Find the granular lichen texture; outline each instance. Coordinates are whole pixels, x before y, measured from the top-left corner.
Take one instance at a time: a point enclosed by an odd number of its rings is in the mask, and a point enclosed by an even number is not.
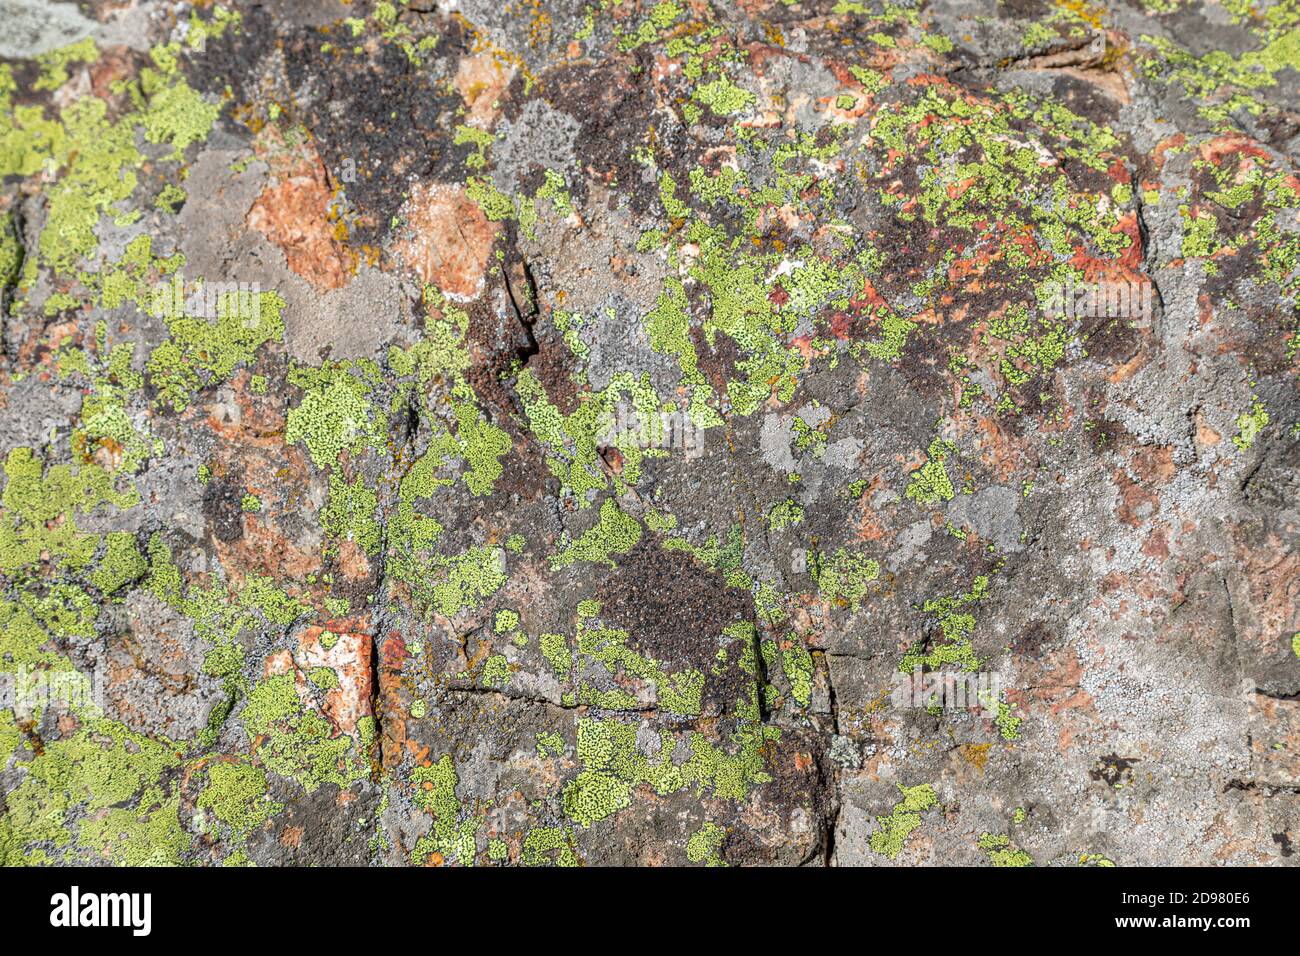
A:
[[[599,866],[1288,864],[1300,839],[1300,8],[1294,0],[523,0],[7,1],[17,32],[0,44],[0,855],[2,864]]]

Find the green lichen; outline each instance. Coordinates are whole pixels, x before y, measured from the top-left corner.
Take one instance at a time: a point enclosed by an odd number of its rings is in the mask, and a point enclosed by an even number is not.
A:
[[[921,814],[937,805],[937,796],[931,784],[922,784],[912,787],[896,784],[903,798],[889,814],[877,817],[878,828],[869,839],[870,848],[892,860],[897,858],[902,851],[909,836],[921,825]]]
[[[691,732],[687,735],[691,756],[680,764],[673,759],[677,741],[668,729],[661,732],[658,759],[647,757],[638,746],[636,725],[615,719],[581,718],[578,723],[577,755],[584,769],[564,788],[562,799],[565,815],[581,826],[589,827],[630,805],[632,789],[645,783],[662,796],[693,785],[699,795],[711,789],[717,798],[743,802],[752,786],[768,782],[771,778],[765,769],[765,744],[779,739],[780,729],[754,724],[747,714],[758,712],[754,702],[737,708],[743,715],[732,738],[737,748],[729,752],[716,747],[703,733]]]
[[[950,501],[954,496],[954,489],[945,466],[946,459],[955,449],[955,445],[936,438],[929,446],[926,463],[912,473],[905,494],[906,498],[921,505],[933,505],[943,501]]]
[[[481,683],[486,687],[495,688],[503,687],[508,682],[510,675],[510,667],[508,659],[503,654],[492,654],[485,660],[480,676]]]
[[[337,673],[333,668],[326,666],[312,668],[307,675],[308,679],[312,685],[324,691],[332,690],[339,685],[339,679]]]
[[[93,584],[104,594],[112,594],[142,578],[148,569],[148,564],[138,547],[134,535],[128,532],[111,532],[105,536],[106,545],[104,556],[98,563],[92,577]]]
[[[333,467],[344,450],[357,456],[368,446],[383,447],[384,434],[374,419],[374,411],[369,396],[369,384],[358,374],[354,374],[350,362],[339,366],[316,370],[300,370],[290,375],[290,380],[307,388],[302,401],[288,413],[284,440],[288,444],[303,442],[316,466],[323,469]]]
[[[181,161],[185,148],[206,138],[220,110],[191,88],[177,69],[178,43],[151,50],[153,65],[140,71],[139,82],[128,87],[131,109],[113,121],[108,118],[107,102],[95,96],[77,96],[52,119],[41,106],[12,106],[12,95],[16,88],[10,67],[5,66],[0,82],[0,174],[29,176],[45,168],[56,178],[47,190],[48,216],[37,244],[43,261],[59,272],[67,273],[97,250],[96,226],[102,216],[130,197],[138,184],[137,171],[146,164],[146,157],[136,146],[137,130],[146,142],[172,146],[167,162]],[[68,83],[72,66],[96,62],[99,53],[90,39],[43,54],[35,89],[55,90]]]
[[[160,69],[145,68],[141,71],[140,88],[143,98],[140,120],[147,142],[173,146],[172,160],[180,160],[185,148],[206,138],[220,112],[220,108],[207,102],[176,74],[175,56],[179,48],[177,44],[152,50],[152,57]]]
[[[412,852],[412,861],[418,864],[428,861],[435,853],[441,862],[459,861],[462,865],[473,865],[476,854],[476,836],[482,822],[482,817],[465,812],[456,794],[459,779],[451,757],[445,754],[434,764],[415,768],[411,775],[411,784],[415,789],[413,797],[415,804],[433,817],[432,831],[419,838]]]
[[[568,828],[552,827],[540,827],[530,830],[523,842],[520,858],[525,867],[551,865],[562,867],[574,867],[579,865],[578,858],[573,846],[572,835]]]
[[[78,732],[64,739],[49,741],[25,764],[26,774],[6,796],[6,813],[0,819],[0,864],[11,866],[50,863],[60,859],[69,862],[111,862],[121,865],[162,865],[178,862],[190,842],[179,827],[177,797],[160,787],[160,778],[178,765],[174,747],[164,740],[155,740],[131,732],[115,722],[101,718],[89,718]]]
[[[1252,447],[1259,435],[1270,420],[1268,413],[1262,400],[1256,397],[1249,412],[1243,413],[1237,417],[1236,422],[1238,433],[1233,439],[1233,444],[1240,450],[1247,450]]]
[[[260,763],[268,769],[296,781],[309,793],[328,783],[345,786],[368,769],[354,757],[352,737],[335,736],[329,723],[318,714],[305,708],[295,688],[293,674],[269,676],[252,688],[240,717],[251,742],[261,740],[254,752]]]
[[[245,834],[259,827],[283,809],[283,805],[268,798],[265,772],[261,768],[246,762],[220,761],[211,764],[208,770],[208,784],[199,795],[195,805],[201,810],[210,810],[217,819],[240,834]]]
[[[537,753],[540,759],[545,759],[551,756],[561,756],[565,750],[565,742],[563,737],[557,733],[549,731],[542,731],[537,734]]]
[[[1222,50],[1212,50],[1200,56],[1193,54],[1172,40],[1162,37],[1143,35],[1141,41],[1150,47],[1139,60],[1139,68],[1148,78],[1178,85],[1198,104],[1200,114],[1221,129],[1229,128],[1233,112],[1240,111],[1258,116],[1266,110],[1265,103],[1253,95],[1253,91],[1277,86],[1279,72],[1300,67],[1300,28],[1292,23],[1284,27],[1263,28],[1258,31],[1262,44],[1237,56]]]
[[[792,499],[787,499],[772,506],[767,513],[769,525],[773,531],[779,531],[798,524],[802,522],[805,516],[805,510]]]
[[[1005,702],[998,702],[995,724],[1004,740],[1011,741],[1019,739],[1019,729],[1023,719],[1012,714],[1012,705]]]
[[[610,555],[626,553],[638,543],[642,534],[641,525],[635,518],[623,512],[613,498],[606,498],[600,509],[598,522],[569,544],[561,549],[551,560],[552,570],[558,570],[579,561],[604,564],[610,567],[616,566]]]
[[[871,583],[878,579],[880,571],[879,563],[859,552],[840,548],[832,555],[815,554],[808,568],[817,582],[818,589],[822,596],[839,607],[849,607],[856,611],[863,599],[869,592]]]
[[[543,656],[558,676],[563,679],[567,679],[573,666],[573,657],[568,645],[566,636],[561,634],[547,633],[541,635],[539,642]]]
[[[795,634],[786,640],[789,645],[783,650],[781,659],[784,672],[791,688],[791,695],[797,703],[804,707],[810,705],[814,667],[812,656],[800,638]]]
[[[98,549],[101,535],[79,531],[77,514],[86,515],[104,503],[124,510],[138,503],[138,495],[133,487],[119,491],[114,481],[104,469],[94,464],[46,466],[31,448],[19,448],[10,451],[4,465],[7,481],[0,502],[4,510],[0,520],[0,571],[11,573],[36,568],[45,554],[57,566],[74,570],[84,570],[90,565]]]
[[[1211,257],[1219,247],[1215,241],[1217,230],[1217,219],[1212,213],[1200,209],[1194,214],[1185,206],[1179,210],[1184,222],[1184,234],[1181,246],[1181,253],[1184,258]]]
[[[611,674],[637,678],[654,686],[657,704],[666,712],[686,716],[699,715],[705,678],[698,669],[687,667],[670,670],[659,662],[638,653],[628,646],[629,634],[622,630],[586,626],[580,620],[577,637],[580,672],[587,671],[581,664],[586,661],[599,663]],[[636,699],[623,691],[604,692],[585,681],[579,686],[578,701],[611,710],[636,708]],[[564,662],[567,649],[567,641],[563,651],[552,648],[557,658],[552,664],[558,665]],[[544,643],[542,652],[548,653]]]
[[[1033,860],[1027,853],[1022,850],[1012,847],[1008,836],[983,832],[979,838],[978,846],[987,853],[990,861],[994,867],[1024,867],[1033,866]]]
[[[693,863],[703,863],[707,866],[727,866],[720,853],[721,847],[726,837],[726,830],[711,822],[706,822],[687,841],[687,859]]]
[[[350,484],[334,472],[330,477],[330,494],[327,506],[322,510],[320,518],[322,528],[335,539],[352,541],[367,555],[377,555],[382,543],[382,529],[377,519],[378,501],[375,491],[360,477]]]
[[[506,431],[485,420],[472,390],[466,385],[459,385],[455,390],[456,399],[451,406],[456,426],[455,430],[444,429],[431,443],[420,464],[430,468],[463,462],[466,469],[464,477],[466,487],[475,496],[490,494],[503,469],[500,459],[511,451],[512,443]]]
[[[910,673],[917,667],[934,670],[946,665],[955,665],[968,672],[978,671],[981,665],[970,638],[977,622],[969,609],[982,600],[988,594],[989,582],[988,576],[978,576],[969,591],[955,596],[947,596],[926,601],[922,609],[927,614],[935,615],[939,624],[943,642],[933,646],[927,651],[921,643],[915,645],[900,659],[899,672]]]
[[[693,99],[709,108],[718,116],[730,116],[745,111],[755,102],[753,94],[739,87],[724,76],[716,80],[698,86],[692,95]]]
[[[419,561],[398,560],[389,562],[388,568],[398,578],[411,586],[415,597],[446,617],[452,617],[464,610],[478,608],[482,601],[498,591],[506,582],[504,549],[494,547],[472,546],[464,551],[453,555],[436,554]]]

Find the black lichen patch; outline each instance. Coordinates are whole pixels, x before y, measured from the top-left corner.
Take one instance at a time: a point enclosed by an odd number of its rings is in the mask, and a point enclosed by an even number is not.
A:
[[[753,598],[748,593],[727,585],[722,575],[700,565],[688,555],[663,550],[658,543],[647,539],[636,546],[601,585],[602,619],[630,633],[630,644],[640,652],[671,665],[712,666],[716,661],[717,639],[728,624],[754,620]]]
[[[1089,775],[1093,780],[1104,782],[1109,786],[1114,787],[1133,780],[1133,766],[1140,761],[1136,758],[1124,758],[1115,753],[1099,758]]]
[[[1055,637],[1044,622],[1040,620],[1035,620],[1025,627],[1013,641],[1011,647],[1014,653],[1025,658],[1034,659],[1041,657],[1045,647],[1054,641]]]
[[[213,477],[204,488],[202,499],[202,511],[216,540],[229,544],[239,540],[244,536],[243,517],[243,503],[244,490],[241,484],[229,477]]]
[[[829,834],[837,814],[838,801],[825,737],[808,729],[784,729],[780,740],[765,745],[765,770],[773,776],[762,790],[764,808],[781,819],[785,834],[792,834],[794,817],[798,815],[806,828],[800,840],[786,838],[776,842],[771,834],[743,824],[730,830],[724,851],[727,862],[736,865],[795,865],[825,862],[816,856],[829,845]]]
[[[374,243],[386,236],[406,199],[412,182],[459,179],[471,147],[452,145],[462,101],[448,78],[458,57],[468,52],[470,40],[455,19],[443,23],[436,49],[416,64],[399,48],[390,44],[373,49],[344,42],[322,53],[322,46],[338,40],[331,34],[314,28],[284,42],[282,50],[289,84],[298,97],[299,119],[310,131],[333,184],[341,184],[357,215],[353,238],[363,243]],[[355,171],[355,180],[348,182],[343,172]]]
[[[639,178],[627,176],[632,148],[643,143],[647,134],[647,121],[654,123],[657,116],[656,135],[662,134],[662,111],[646,69],[629,76],[625,71],[629,63],[610,59],[598,71],[576,67],[567,67],[553,70],[545,77],[548,98],[556,108],[571,115],[582,124],[574,143],[574,152],[595,176],[618,184],[620,198],[639,214],[650,209],[658,194],[655,188],[641,184]],[[586,183],[578,182],[574,194],[576,198],[586,199]]]
[[[241,29],[227,29],[219,36],[207,38],[205,56],[183,56],[181,62],[191,85],[196,89],[211,95],[227,99],[233,106],[258,104],[265,108],[265,99],[278,78],[268,67],[274,52],[286,41],[286,36],[263,8],[254,7],[242,13]]]

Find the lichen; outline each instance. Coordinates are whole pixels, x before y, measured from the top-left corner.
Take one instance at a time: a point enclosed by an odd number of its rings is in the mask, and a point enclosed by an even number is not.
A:
[[[721,827],[711,822],[706,822],[687,840],[687,859],[693,863],[703,863],[710,867],[727,865],[719,852],[726,838],[726,831]]]
[[[905,493],[906,498],[921,505],[933,505],[943,501],[951,501],[955,493],[945,465],[946,458],[956,450],[951,443],[936,438],[930,445],[927,452],[927,461],[911,474]]]
[[[1238,433],[1233,439],[1233,444],[1240,450],[1247,450],[1252,447],[1258,437],[1270,420],[1268,413],[1264,404],[1257,396],[1253,401],[1250,411],[1243,413],[1237,417],[1236,422]]]
[[[1022,850],[1012,847],[1008,836],[983,832],[979,838],[978,846],[988,854],[989,860],[994,867],[1025,867],[1033,865],[1033,860],[1027,853]]]
[[[607,498],[600,508],[598,522],[558,552],[551,560],[552,569],[557,570],[579,561],[598,563],[613,567],[612,555],[625,553],[633,548],[641,538],[643,528],[636,519],[622,511],[613,498]]]
[[[893,860],[899,856],[912,833],[920,826],[922,814],[937,805],[937,795],[931,785],[923,783],[909,788],[900,783],[897,787],[903,799],[897,803],[888,815],[877,817],[878,829],[870,836],[869,845],[872,850]]]
[[[210,810],[217,820],[241,834],[245,834],[259,827],[284,808],[283,804],[272,801],[267,795],[266,777],[264,771],[251,763],[222,761],[210,764],[207,774],[208,784],[199,795],[195,805],[201,810]]]

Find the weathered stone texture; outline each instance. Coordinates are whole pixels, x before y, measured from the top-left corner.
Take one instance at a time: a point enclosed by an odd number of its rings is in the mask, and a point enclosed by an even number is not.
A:
[[[0,3],[18,29],[0,49],[0,863],[747,865],[1290,864],[1300,832],[1300,397],[1300,17],[1289,3],[783,0],[127,3]],[[925,696],[936,679],[969,682],[970,696]]]

